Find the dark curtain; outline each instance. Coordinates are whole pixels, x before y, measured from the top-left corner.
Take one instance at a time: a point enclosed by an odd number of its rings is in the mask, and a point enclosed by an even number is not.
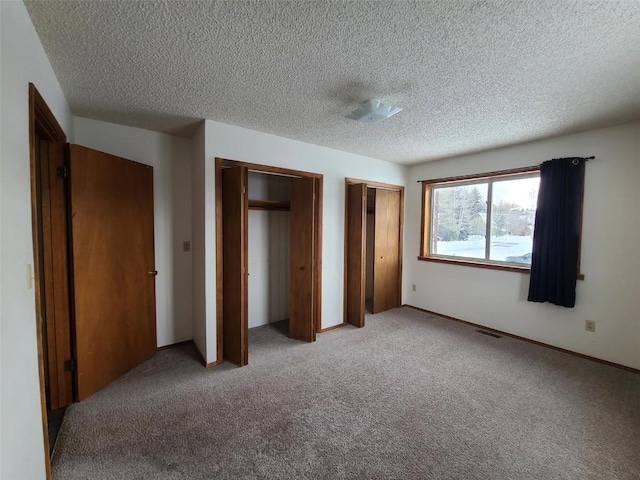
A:
[[[572,308],[575,304],[575,292],[577,276],[577,270],[585,164],[585,158],[563,158],[543,162],[540,171],[540,182],[534,232],[530,281],[528,300],[534,302],[548,302],[561,306]]]

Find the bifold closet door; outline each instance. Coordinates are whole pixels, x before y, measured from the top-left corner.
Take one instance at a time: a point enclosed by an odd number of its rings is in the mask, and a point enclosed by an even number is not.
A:
[[[70,145],[70,175],[73,278],[78,399],[82,400],[152,356],[156,351],[154,231],[153,174],[152,167],[76,145]]]
[[[375,195],[374,232],[374,260],[373,283],[373,298],[372,313],[378,313],[399,306],[399,284],[400,262],[399,254],[400,226],[400,191],[376,189]]]
[[[314,309],[314,259],[315,231],[315,187],[316,183],[313,177],[291,178],[290,211],[290,305],[289,334],[291,338],[310,342],[315,340]]]
[[[346,272],[347,277],[346,300],[346,321],[354,326],[363,327],[365,319],[366,250],[367,188],[366,184],[349,184],[347,195],[347,233]]]
[[[247,269],[248,255],[248,200],[247,193],[248,175],[246,167],[230,167],[222,170],[222,213],[223,235],[223,358],[239,366],[245,366],[248,362],[248,273]]]

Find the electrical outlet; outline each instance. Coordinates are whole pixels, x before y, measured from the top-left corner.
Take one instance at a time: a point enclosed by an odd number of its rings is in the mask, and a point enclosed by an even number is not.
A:
[[[183,241],[183,252],[190,252],[191,250],[191,242],[189,241]]]
[[[412,291],[416,291],[416,284],[412,284]]]
[[[595,321],[591,320],[585,320],[585,330],[591,332],[595,332]]]

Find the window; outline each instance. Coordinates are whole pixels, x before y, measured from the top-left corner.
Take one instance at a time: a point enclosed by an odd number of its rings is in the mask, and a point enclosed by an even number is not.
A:
[[[539,169],[528,169],[423,182],[423,232],[421,260],[444,261],[522,270],[530,268],[533,235],[539,182]]]

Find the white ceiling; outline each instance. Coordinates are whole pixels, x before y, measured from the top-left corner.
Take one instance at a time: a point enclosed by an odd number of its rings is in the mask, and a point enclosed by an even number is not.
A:
[[[27,8],[75,115],[188,136],[197,120],[205,118],[390,161],[409,164],[601,127],[640,119],[640,1],[446,1],[416,2],[394,1],[210,1],[108,2],[66,1],[26,1]],[[401,113],[376,125],[365,125],[344,117],[360,103],[373,97],[405,108]]]

